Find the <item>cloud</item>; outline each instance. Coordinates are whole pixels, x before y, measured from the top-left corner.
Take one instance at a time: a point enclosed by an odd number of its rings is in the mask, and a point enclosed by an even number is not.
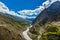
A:
[[[8,7],[6,7],[1,1],[0,3],[0,12],[5,12],[9,13],[9,11]]]
[[[16,11],[9,10],[9,9],[4,3],[0,2],[0,12],[6,13],[12,15],[24,18],[24,19],[29,18],[33,18],[35,17],[31,17],[24,15],[20,14],[20,15],[15,12]],[[28,14],[30,12],[29,10]],[[32,15],[32,13],[29,14]],[[25,10],[25,12],[26,12],[26,11]]]
[[[38,14],[42,12],[45,8],[47,8],[53,3],[57,1],[57,0],[46,0],[46,1],[41,4],[43,5],[41,5],[37,8],[33,10],[22,10],[17,12],[19,13],[16,13],[16,12],[9,9],[4,3],[0,2],[0,12],[7,13],[11,15],[13,15],[24,18],[25,19],[35,19]],[[59,2],[60,0],[58,0]]]
[[[36,15],[42,11],[43,9],[44,11],[44,7],[43,6],[39,6],[41,7],[34,9],[36,10],[26,10],[18,11],[18,13],[22,14],[20,15],[25,15],[26,14],[31,15],[35,14]]]
[[[22,10],[17,12],[21,14],[20,15],[29,15],[32,16],[28,18],[30,18],[33,16],[30,15],[37,15],[42,12],[45,8],[47,8],[53,3],[59,0],[46,0],[46,1],[41,4],[43,5],[41,5],[37,8],[33,10]],[[36,18],[36,16],[32,17],[35,18]],[[29,16],[27,16],[27,17],[28,17]]]
[[[39,13],[46,8],[50,7],[48,6],[55,2],[58,0],[48,0],[44,2],[43,1],[42,5],[41,5],[37,8],[33,10],[26,10],[18,11],[18,13],[23,14],[21,15],[28,14],[33,15],[34,13],[37,14]]]
[[[6,13],[12,15],[21,17],[16,13],[16,12],[9,9],[4,3],[0,2],[0,12]]]

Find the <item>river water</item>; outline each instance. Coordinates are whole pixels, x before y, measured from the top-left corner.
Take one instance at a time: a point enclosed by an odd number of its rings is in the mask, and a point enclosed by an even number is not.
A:
[[[31,24],[30,27],[26,28],[28,29],[23,32],[23,35],[26,40],[33,40],[28,36],[27,32],[29,31],[29,28],[33,27],[32,26]]]
[[[32,27],[32,25],[29,25],[31,26],[26,29],[28,30],[26,30],[22,33],[25,39],[28,40],[33,40],[28,36],[27,32],[30,30],[28,29]],[[41,35],[39,35],[37,40],[39,40],[41,37]],[[42,33],[41,32],[41,34],[42,34]]]

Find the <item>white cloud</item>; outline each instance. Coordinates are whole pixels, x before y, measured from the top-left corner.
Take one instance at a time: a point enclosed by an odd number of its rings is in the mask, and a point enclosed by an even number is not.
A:
[[[0,12],[5,12],[9,13],[9,11],[8,7],[6,7],[1,1],[0,3]]]
[[[46,9],[42,6],[39,6],[41,7],[34,9],[36,10],[26,10],[18,11],[18,13],[20,13],[21,15],[30,14],[28,15],[33,15],[33,14],[37,15],[38,12],[39,14],[42,10]]]
[[[33,10],[26,10],[18,11],[18,13],[20,13],[22,15],[34,15],[35,14],[36,15],[40,13],[42,12],[40,11],[42,11],[46,8],[47,8],[53,3],[59,0],[46,0],[46,1],[42,3],[42,5],[37,8]]]
[[[36,16],[31,16],[31,15],[37,15],[42,12],[41,11],[43,11],[45,8],[48,8],[52,3],[56,2],[57,0],[46,0],[45,2],[42,3],[42,5],[35,9],[34,10],[21,10],[21,11],[18,11],[19,14],[16,13],[15,11],[10,10],[4,3],[0,2],[0,12],[7,13],[12,15],[14,15],[19,17],[21,17],[26,19],[26,18],[30,18],[31,19],[31,18],[36,18]],[[30,16],[27,16],[27,15],[30,15]],[[60,0],[58,0],[59,2]],[[19,14],[20,14],[20,15]]]
[[[13,15],[24,18],[35,18],[33,17],[29,17],[25,15],[22,14],[22,10],[20,15],[15,12],[16,11],[9,10],[9,9],[4,3],[0,2],[0,12],[7,13],[11,15]],[[29,10],[25,11],[24,9],[25,13],[28,11],[28,13],[32,11],[31,10],[27,11]],[[29,14],[32,15],[32,13]]]
[[[13,11],[9,10],[9,9],[4,3],[0,2],[0,12],[7,13],[12,15],[16,15],[17,14]]]

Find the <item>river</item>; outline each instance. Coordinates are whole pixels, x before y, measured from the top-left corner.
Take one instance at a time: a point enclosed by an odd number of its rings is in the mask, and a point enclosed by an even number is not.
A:
[[[23,32],[23,35],[26,40],[33,40],[28,36],[27,32],[29,31],[29,28],[33,27],[32,26],[31,24],[30,27],[26,28],[28,29]]]
[[[32,40],[28,35],[27,33],[29,30],[30,27],[31,29],[32,25],[29,25],[31,26],[27,28],[28,29],[23,32],[24,39],[25,38],[27,40]],[[39,40],[41,37],[41,35],[39,35],[37,40]],[[42,33],[41,32],[41,34],[42,34]]]

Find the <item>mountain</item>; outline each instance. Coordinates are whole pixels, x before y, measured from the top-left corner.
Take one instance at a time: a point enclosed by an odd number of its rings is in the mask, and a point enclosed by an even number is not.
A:
[[[25,21],[29,22],[30,21],[26,18],[24,17],[26,16],[22,16],[21,13],[18,13],[9,9],[4,3],[0,2],[0,11],[2,14],[6,14],[5,15],[10,17],[16,20],[21,21]]]
[[[0,12],[3,14],[8,17],[10,17],[16,20],[20,21],[24,21],[29,22],[27,20],[17,16],[6,13],[4,13]]]
[[[60,10],[60,1],[56,1],[58,2],[55,2],[49,7],[43,10],[36,18],[33,22],[32,24],[33,24],[37,23],[35,24],[43,23],[43,24],[48,21],[53,21],[53,18],[51,17],[55,17],[52,15],[56,15]]]
[[[33,22],[32,25],[33,25],[32,29],[31,27],[29,31],[32,35],[32,39],[35,40],[39,40],[37,39],[42,40],[60,40],[60,1],[57,1],[55,2],[49,6],[49,7],[44,9],[36,18]],[[30,35],[30,37],[31,37],[31,36]]]
[[[26,31],[27,26],[29,26],[29,23],[25,21],[19,21],[5,15],[1,13],[0,14],[0,40],[25,40],[22,35],[22,33],[25,29]]]

